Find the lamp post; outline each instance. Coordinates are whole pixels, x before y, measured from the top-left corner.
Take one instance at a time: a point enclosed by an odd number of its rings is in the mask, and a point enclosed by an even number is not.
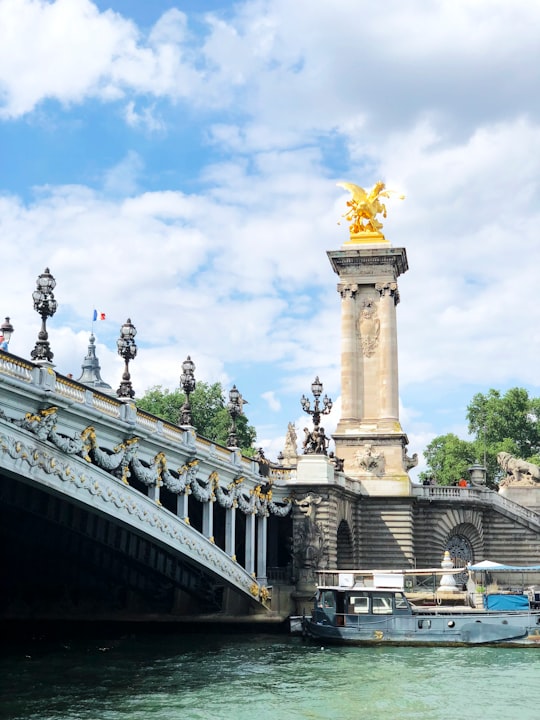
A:
[[[320,423],[321,415],[325,415],[329,414],[332,408],[333,404],[332,400],[325,394],[321,408],[320,399],[323,390],[323,386],[317,375],[311,386],[311,388],[315,400],[313,408],[311,408],[311,401],[304,395],[302,395],[301,402],[302,409],[308,414],[312,416],[314,428],[312,432],[305,428],[306,437],[303,445],[305,454],[317,453],[322,454],[326,454],[328,437],[327,439],[325,435],[324,428],[320,428]]]
[[[120,336],[117,341],[118,354],[125,360],[125,368],[122,377],[122,381],[117,391],[118,398],[133,398],[135,393],[132,387],[129,370],[129,361],[135,358],[137,354],[137,347],[134,339],[137,332],[135,327],[129,318],[121,327],[120,332]]]
[[[13,326],[10,322],[10,318],[6,316],[5,322],[0,325],[0,336],[4,337],[0,344],[0,349],[6,351],[8,350],[9,343],[14,330]]]
[[[192,424],[191,408],[190,403],[190,396],[196,386],[196,381],[194,377],[195,365],[188,354],[187,359],[182,364],[182,373],[180,377],[180,384],[186,396],[186,400],[181,408],[180,415],[180,426],[191,426]]]
[[[37,362],[52,362],[54,355],[50,348],[46,326],[46,319],[53,316],[57,309],[57,302],[54,297],[53,291],[56,285],[56,281],[50,273],[49,268],[46,268],[44,272],[37,279],[37,287],[32,295],[34,303],[34,310],[41,316],[42,324],[35,347],[31,353],[31,358]]]
[[[228,443],[228,447],[235,448],[238,446],[237,430],[236,421],[238,416],[242,414],[243,410],[242,396],[234,384],[233,387],[229,392],[229,401],[227,408],[231,418],[231,425],[229,430]]]

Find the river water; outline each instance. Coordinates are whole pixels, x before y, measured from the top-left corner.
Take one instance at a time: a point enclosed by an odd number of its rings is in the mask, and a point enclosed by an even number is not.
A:
[[[0,658],[1,705],[0,717],[12,720],[283,720],[369,720],[474,718],[531,720],[540,718],[540,649],[454,648],[322,648],[301,638],[282,635],[239,635],[152,633],[123,634],[112,632],[96,634],[91,638],[22,641],[5,647]]]

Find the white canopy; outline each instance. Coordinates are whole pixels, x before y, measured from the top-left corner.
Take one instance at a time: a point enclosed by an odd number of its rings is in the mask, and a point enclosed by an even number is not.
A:
[[[467,570],[477,571],[500,572],[506,571],[507,572],[540,572],[540,565],[524,566],[507,565],[487,560],[482,561],[482,562],[467,566]]]

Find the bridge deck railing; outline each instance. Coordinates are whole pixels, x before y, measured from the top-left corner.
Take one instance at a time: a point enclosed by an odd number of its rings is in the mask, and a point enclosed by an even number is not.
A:
[[[450,486],[413,486],[413,496],[430,501],[450,501],[477,503],[481,502],[500,510],[507,510],[540,528],[540,514],[502,496],[497,492],[489,488],[481,486],[464,487]]]

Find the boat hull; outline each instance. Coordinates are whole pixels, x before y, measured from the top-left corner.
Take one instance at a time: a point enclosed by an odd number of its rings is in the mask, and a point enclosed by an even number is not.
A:
[[[485,645],[535,647],[540,647],[540,613],[484,613],[434,614],[416,614],[399,617],[393,616],[383,619],[373,616],[360,620],[353,616],[344,616],[342,625],[333,624],[326,617],[319,615],[304,619],[303,628],[306,635],[324,643],[355,645],[405,645],[472,646]]]

